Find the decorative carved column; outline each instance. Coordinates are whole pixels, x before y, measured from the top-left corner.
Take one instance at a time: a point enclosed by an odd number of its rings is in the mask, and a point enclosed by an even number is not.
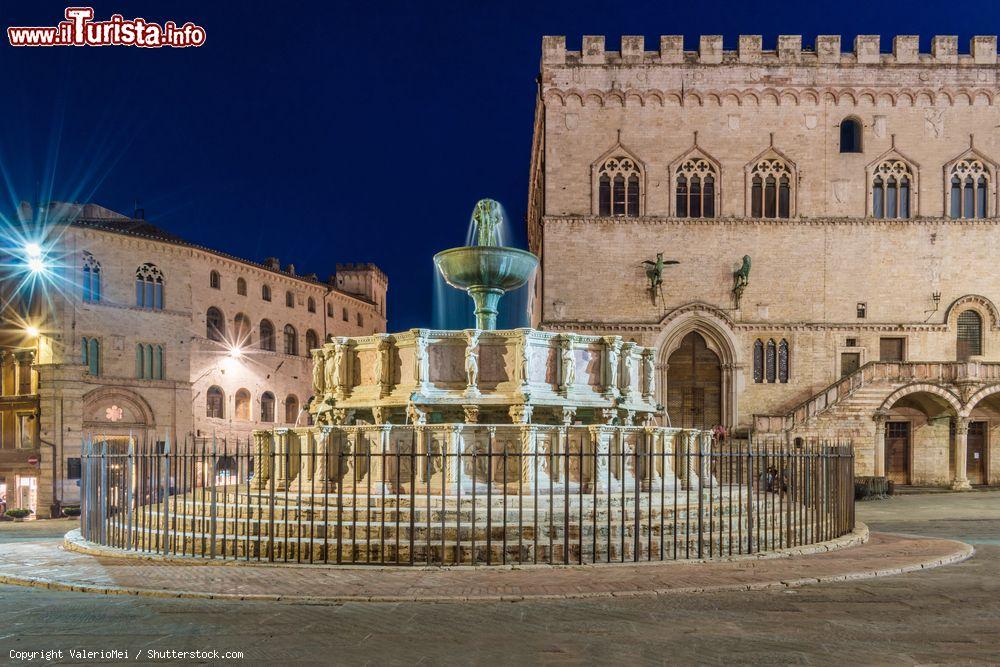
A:
[[[22,350],[16,353],[16,369],[17,373],[16,386],[16,393],[19,395],[33,394],[32,369],[35,354],[33,350]]]
[[[632,384],[632,379],[635,361],[634,351],[637,346],[635,343],[627,342],[622,345],[622,373],[619,390],[621,395],[628,401],[632,398],[634,391]]]
[[[885,477],[886,473],[885,464],[885,446],[886,424],[888,417],[887,413],[878,410],[873,417],[875,424],[875,433],[873,445],[874,449],[873,456],[873,464],[874,466],[873,475],[877,477]]]
[[[536,489],[548,489],[552,484],[551,479],[544,463],[542,455],[538,448],[537,427],[526,425],[521,428],[522,466],[521,471],[525,494],[533,494]]]
[[[604,397],[613,399],[618,395],[620,355],[621,355],[622,341],[621,336],[603,336],[604,344],[602,358],[602,364],[604,391]]]
[[[955,439],[956,443],[955,452],[955,476],[952,485],[952,489],[957,490],[971,490],[971,486],[968,480],[967,473],[967,450],[968,432],[970,419],[966,417],[959,417],[955,419]]]
[[[336,469],[337,478],[333,477],[331,461],[338,453],[332,446],[332,426],[319,426],[315,431],[313,437],[315,457],[313,474],[319,485],[317,491],[324,494],[329,492],[329,483],[332,478],[340,481],[339,456],[337,460]]]
[[[414,342],[414,375],[416,387],[418,392],[422,393],[426,391],[429,373],[429,361],[427,333],[425,330],[414,330],[415,335]]]
[[[642,377],[641,382],[643,399],[648,401],[652,399],[654,393],[655,383],[655,353],[653,349],[647,347],[642,354]]]
[[[390,345],[387,339],[384,335],[380,335],[378,345],[375,352],[374,371],[374,381],[378,391],[378,397],[381,398],[389,394],[391,390],[392,381],[391,356],[389,353]]]
[[[271,466],[271,456],[273,444],[272,434],[265,431],[253,431],[254,449],[253,455],[254,465],[254,476],[252,482],[252,487],[259,490],[267,487],[267,484],[272,475]]]
[[[605,492],[621,489],[618,479],[610,474],[611,440],[613,430],[599,425],[589,426],[590,442],[595,458],[593,486],[600,492]]]
[[[279,428],[274,430],[275,441],[274,446],[274,455],[273,459],[274,465],[273,473],[275,480],[275,490],[282,490],[287,489],[293,478],[290,469],[290,446],[289,429],[285,428]]]
[[[576,380],[576,376],[575,359],[573,349],[573,343],[574,337],[570,334],[564,334],[561,336],[560,357],[560,362],[559,389],[563,394],[568,396],[570,391]]]

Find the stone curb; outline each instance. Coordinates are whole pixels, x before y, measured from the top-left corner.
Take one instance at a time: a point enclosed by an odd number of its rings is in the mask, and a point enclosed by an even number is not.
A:
[[[828,541],[756,554],[747,554],[708,559],[687,559],[675,561],[647,561],[618,563],[568,564],[463,565],[433,566],[405,566],[408,571],[489,571],[543,569],[585,569],[623,567],[666,567],[676,564],[737,562],[787,558],[824,553],[867,544],[870,538],[870,532],[867,524],[857,521],[853,532]],[[62,547],[68,551],[92,556],[189,566],[220,566],[324,569],[377,571],[384,570],[400,571],[400,565],[374,565],[286,563],[276,563],[256,561],[211,559],[197,557],[133,552],[94,544],[83,539],[79,529],[74,529],[65,534]]]
[[[7,575],[0,575],[0,583],[64,591],[96,593],[111,595],[132,595],[168,599],[205,599],[267,601],[334,605],[349,602],[474,602],[610,598],[752,590],[786,589],[819,583],[827,583],[890,576],[937,567],[966,560],[974,554],[973,546],[949,540],[959,548],[949,554],[893,567],[859,570],[815,577],[808,577],[785,580],[776,579],[749,583],[612,591],[576,591],[552,594],[524,595],[497,594],[493,595],[348,595],[314,596],[302,595],[215,593],[184,590],[160,590],[106,585],[73,583],[50,578]],[[861,530],[865,542],[868,538],[868,528],[862,525]],[[815,549],[825,545],[813,545],[812,554],[831,549]],[[655,563],[661,567],[667,567],[678,562],[671,561],[666,563]],[[857,535],[853,544],[861,544],[861,535]],[[595,566],[575,566],[576,569],[587,569]],[[477,569],[465,567],[471,573]],[[839,542],[847,542],[848,535]],[[189,560],[185,564],[194,564]],[[692,561],[680,561],[688,564]]]

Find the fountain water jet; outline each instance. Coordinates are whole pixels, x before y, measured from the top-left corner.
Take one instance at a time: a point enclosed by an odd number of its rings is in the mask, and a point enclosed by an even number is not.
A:
[[[475,305],[476,328],[490,331],[496,328],[499,301],[504,294],[525,284],[537,268],[539,259],[530,252],[500,245],[499,229],[503,223],[500,204],[493,199],[482,199],[477,204],[472,218],[475,228],[475,245],[449,249],[435,254],[434,261],[437,269],[448,284],[469,294]]]

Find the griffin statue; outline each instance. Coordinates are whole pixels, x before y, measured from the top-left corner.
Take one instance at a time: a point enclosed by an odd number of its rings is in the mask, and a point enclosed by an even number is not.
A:
[[[733,291],[736,309],[739,309],[742,296],[745,289],[749,283],[749,278],[751,267],[751,257],[748,255],[743,255],[742,264],[741,268],[734,272],[734,284]]]
[[[663,270],[665,266],[679,264],[678,260],[663,260],[663,253],[657,253],[656,260],[644,260],[643,263],[649,283],[649,290],[653,305],[656,305],[656,299],[658,294],[662,296]]]

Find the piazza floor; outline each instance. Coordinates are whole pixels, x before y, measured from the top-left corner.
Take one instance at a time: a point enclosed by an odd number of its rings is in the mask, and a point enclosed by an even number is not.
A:
[[[977,555],[962,563],[907,575],[781,590],[687,594],[638,598],[452,604],[404,603],[346,603],[333,606],[245,601],[177,600],[62,592],[0,585],[0,660],[8,664],[10,650],[62,649],[69,665],[68,649],[127,649],[133,665],[147,662],[134,652],[147,649],[242,651],[248,663],[347,664],[824,664],[943,664],[996,662],[1000,645],[1000,491],[899,496],[889,502],[859,504],[858,517],[874,530],[958,539],[976,545]],[[44,538],[60,541],[70,522],[0,524],[0,543]]]

